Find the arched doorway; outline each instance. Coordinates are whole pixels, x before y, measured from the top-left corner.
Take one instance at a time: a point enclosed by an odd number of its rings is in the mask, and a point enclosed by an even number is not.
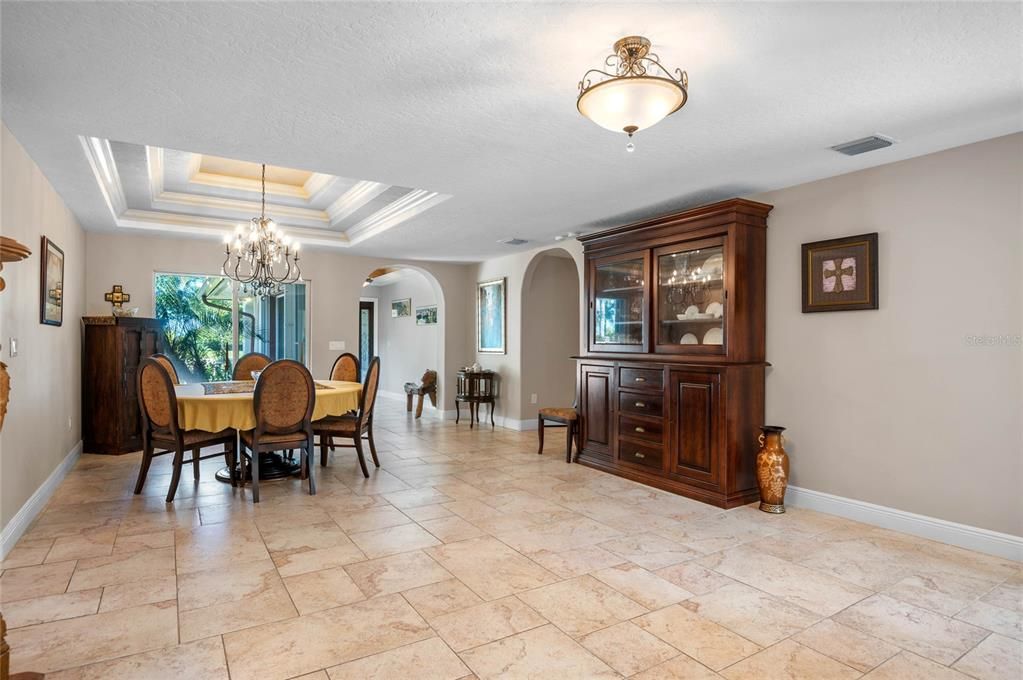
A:
[[[442,413],[441,405],[444,386],[444,296],[438,281],[429,271],[408,265],[392,265],[377,268],[368,273],[360,292],[358,354],[361,366],[366,366],[371,356],[379,356],[381,361],[380,394],[385,397],[404,398],[403,385],[407,382],[420,380],[426,370],[436,370],[440,377],[437,414]]]
[[[524,420],[535,419],[538,408],[545,406],[570,406],[575,399],[575,361],[569,357],[578,354],[580,346],[579,324],[580,282],[579,270],[572,255],[563,248],[553,248],[536,254],[527,267],[523,278],[521,316],[521,355],[520,359],[522,382],[520,413]]]

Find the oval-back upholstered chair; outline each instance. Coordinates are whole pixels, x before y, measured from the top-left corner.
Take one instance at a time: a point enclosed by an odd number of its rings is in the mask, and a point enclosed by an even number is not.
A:
[[[174,385],[181,384],[175,368],[170,358],[164,354],[159,353],[151,355],[151,357],[162,365],[168,373]]]
[[[376,468],[380,467],[374,443],[372,426],[373,414],[378,388],[380,369],[380,357],[373,357],[368,366],[360,400],[360,405],[356,414],[347,414],[343,416],[326,418],[316,421],[313,426],[314,433],[320,436],[321,465],[326,467],[328,455],[328,446],[332,446],[334,437],[353,440],[353,444],[342,444],[338,445],[348,448],[355,448],[361,469],[365,477],[369,477],[362,446],[363,434],[367,435],[371,454]]]
[[[169,453],[174,453],[172,478],[166,499],[168,503],[173,501],[178,486],[183,465],[188,462],[192,462],[194,479],[200,480],[200,460],[224,455],[229,469],[232,473],[232,485],[237,484],[234,476],[236,431],[230,428],[214,433],[197,430],[184,430],[179,427],[177,401],[170,375],[160,360],[149,357],[141,362],[137,371],[137,390],[142,422],[143,456],[134,493],[141,494],[153,457]],[[224,451],[200,457],[201,448],[223,443]],[[192,456],[190,460],[184,460],[185,449],[191,449]],[[167,448],[162,451],[154,451],[156,445]]]
[[[335,361],[332,367],[329,380],[338,381],[358,382],[360,374],[360,364],[359,360],[354,354],[346,352],[340,355]]]
[[[243,486],[246,479],[245,461],[250,461],[254,503],[259,501],[259,453],[283,450],[301,449],[303,477],[308,475],[310,495],[315,494],[316,490],[311,456],[313,451],[312,417],[315,400],[315,385],[309,370],[300,362],[285,359],[274,362],[263,369],[254,391],[253,406],[257,425],[253,430],[241,432],[242,471],[240,476]]]
[[[248,381],[252,380],[251,372],[265,369],[273,361],[270,357],[264,354],[256,352],[251,352],[240,357],[233,368],[232,379],[236,381]]]

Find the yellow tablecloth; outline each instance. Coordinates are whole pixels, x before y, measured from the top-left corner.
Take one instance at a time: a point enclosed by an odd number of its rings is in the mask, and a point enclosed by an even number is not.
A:
[[[211,432],[218,432],[227,428],[242,430],[252,430],[256,424],[253,408],[253,393],[206,395],[202,384],[187,384],[174,387],[178,402],[179,427],[188,430],[196,429]],[[330,389],[317,389],[313,415],[313,421],[329,416],[338,416],[358,408],[362,385],[356,382],[317,380],[318,384],[326,386]]]

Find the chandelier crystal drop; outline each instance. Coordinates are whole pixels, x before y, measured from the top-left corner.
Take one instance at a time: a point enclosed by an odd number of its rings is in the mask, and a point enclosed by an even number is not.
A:
[[[224,275],[241,284],[243,293],[251,293],[257,296],[275,295],[284,291],[284,285],[302,281],[299,259],[300,244],[284,234],[272,219],[266,217],[266,165],[262,164],[261,193],[261,215],[251,219],[247,229],[240,224],[233,233],[224,234],[225,259],[222,269]]]
[[[657,55],[650,52],[651,41],[641,36],[629,36],[620,39],[613,46],[614,53],[605,58],[605,65],[610,70],[592,69],[586,72],[578,85],[579,91],[577,107],[581,114],[608,130],[626,133],[630,139],[627,150],[631,152],[634,148],[631,138],[637,132],[653,126],[685,105],[688,98],[688,75],[678,68],[671,72],[661,64]]]

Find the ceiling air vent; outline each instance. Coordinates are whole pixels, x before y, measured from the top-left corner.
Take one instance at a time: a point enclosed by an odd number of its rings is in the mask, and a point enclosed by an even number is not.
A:
[[[528,242],[526,239],[514,238],[510,238],[499,240],[498,242],[505,245],[516,246],[522,245]]]
[[[833,150],[848,156],[854,156],[868,152],[888,147],[894,143],[893,140],[877,135],[874,135],[830,147]]]

